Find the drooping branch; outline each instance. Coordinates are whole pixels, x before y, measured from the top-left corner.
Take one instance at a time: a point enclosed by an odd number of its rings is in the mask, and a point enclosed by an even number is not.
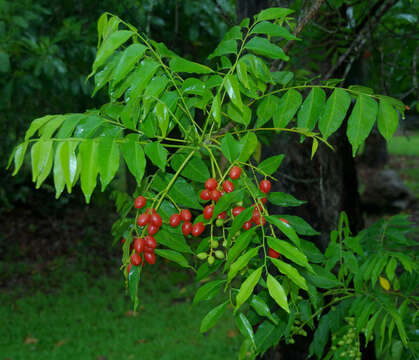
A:
[[[306,15],[297,25],[293,33],[297,37],[310,20],[315,17],[315,16],[318,12],[321,6],[324,2],[326,0],[316,0],[316,1],[309,10]],[[293,45],[295,41],[291,40],[285,45],[283,49],[286,54]],[[281,60],[276,60],[278,61],[274,61],[271,67],[271,71],[276,71],[278,68],[281,62]]]
[[[325,76],[325,80],[329,80],[342,65],[355,51],[357,52],[360,50],[367,40],[367,33],[375,28],[378,24],[386,12],[396,4],[398,0],[386,0],[382,5],[372,17],[370,21],[366,23],[362,29],[359,32],[355,39],[345,52],[339,58],[335,64],[330,69]],[[352,63],[353,59],[349,62]]]

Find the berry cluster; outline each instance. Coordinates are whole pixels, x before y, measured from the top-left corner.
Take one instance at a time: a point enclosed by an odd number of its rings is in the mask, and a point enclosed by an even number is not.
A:
[[[135,237],[130,247],[131,256],[129,265],[127,268],[128,274],[132,266],[139,266],[144,261],[150,264],[154,264],[156,259],[154,251],[157,245],[154,235],[158,232],[163,223],[162,217],[157,212],[154,208],[146,208],[143,212],[138,215],[137,224],[147,235],[144,237]],[[205,183],[205,188],[200,191],[200,198],[205,202],[210,201],[212,202],[204,207],[202,216],[206,220],[212,219],[214,212],[215,205],[224,194],[233,192],[235,188],[234,180],[238,180],[242,173],[242,169],[238,166],[233,166],[228,173],[230,178],[218,183],[215,178],[208,178]],[[169,219],[169,225],[172,227],[177,227],[181,225],[181,229],[184,236],[188,236],[199,237],[205,230],[205,224],[201,220],[193,224],[192,219],[192,212],[188,209],[183,209],[178,213],[172,214]],[[265,211],[264,206],[267,202],[267,197],[257,198],[257,203],[252,205],[253,209],[252,218],[243,224],[243,229],[248,230],[255,226],[265,226],[266,220],[263,214]],[[224,211],[218,214],[215,223],[218,226],[223,226],[228,216],[232,219],[236,217],[245,210],[241,201],[228,213]],[[211,238],[211,250],[209,254],[203,253],[196,255],[202,260],[207,258],[210,264],[214,262],[214,256],[219,259],[225,258],[223,250],[215,250],[218,246],[218,242]],[[264,194],[268,194],[271,189],[271,182],[266,179],[260,181],[259,186],[260,191]],[[147,203],[147,199],[143,196],[139,196],[135,199],[134,206],[137,209],[144,209]],[[281,255],[272,248],[268,248],[268,255],[273,258],[277,258]],[[283,222],[288,224],[287,220],[281,219]]]
[[[190,234],[195,237],[200,236],[205,229],[205,225],[201,222],[197,222],[194,226],[191,221],[192,219],[192,215],[189,209],[182,209],[179,214],[174,214],[170,216],[169,222],[170,226],[175,227],[179,226],[181,222],[183,222],[182,227],[182,232],[184,236],[188,236]]]

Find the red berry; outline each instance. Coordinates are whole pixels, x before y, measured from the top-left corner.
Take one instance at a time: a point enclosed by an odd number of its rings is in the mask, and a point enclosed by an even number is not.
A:
[[[227,215],[226,211],[225,211],[221,212],[221,213],[217,215],[217,219],[225,219],[225,218]]]
[[[255,222],[256,225],[265,225],[266,221],[267,220],[263,217],[261,217],[260,215],[251,219]]]
[[[147,201],[145,197],[143,196],[139,196],[135,199],[134,206],[134,207],[138,209],[143,208],[146,204]]]
[[[229,193],[234,191],[234,186],[232,182],[228,180],[226,180],[223,184],[223,188],[226,193]]]
[[[282,218],[278,219],[284,223],[289,225],[289,223],[286,219]]]
[[[266,194],[270,192],[271,188],[271,182],[268,180],[263,180],[260,182],[260,186],[259,186],[261,191]]]
[[[233,208],[232,213],[234,217],[235,215],[235,217],[239,215],[241,212],[245,210],[245,208],[241,206],[236,206],[238,207]]]
[[[190,234],[192,230],[193,225],[192,224],[191,222],[187,221],[182,224],[182,232],[184,236],[186,236]]]
[[[205,184],[205,188],[209,190],[215,190],[217,186],[217,182],[215,178],[210,178],[206,180]]]
[[[192,231],[192,235],[195,237],[197,237],[202,234],[202,233],[205,229],[205,227],[203,223],[201,222],[199,222],[194,225],[193,226]]]
[[[205,207],[203,211],[203,216],[205,219],[209,219],[213,216],[214,206],[215,205],[209,205],[205,206]]]
[[[256,224],[257,222],[256,218],[257,219],[260,219],[261,214],[258,208],[255,208],[253,212],[252,219]]]
[[[150,215],[147,213],[145,213],[138,216],[137,222],[138,226],[142,227],[149,223]]]
[[[153,235],[157,233],[159,229],[159,227],[158,227],[153,224],[149,224],[147,228],[147,231],[149,235]]]
[[[252,222],[251,220],[246,222],[243,224],[243,229],[245,230],[249,230],[252,226]]]
[[[267,203],[267,199],[265,196],[264,198],[260,198],[259,200],[262,204],[266,204]]]
[[[170,226],[175,227],[179,226],[179,225],[181,221],[181,216],[178,214],[175,214],[171,215],[171,216],[169,220]]]
[[[144,238],[144,243],[146,247],[154,249],[157,245],[157,243],[154,237],[150,235],[149,235]]]
[[[191,214],[190,210],[186,209],[182,209],[184,210],[181,210],[180,214],[181,220],[185,221],[186,222],[190,222],[192,218],[192,214]]]
[[[156,213],[152,213],[150,216],[150,222],[153,226],[154,225],[159,228],[162,224],[162,219],[160,215]]]
[[[121,243],[122,246],[126,241],[126,239],[124,238],[122,238]]]
[[[129,263],[126,269],[127,276],[129,274],[132,267],[132,266],[131,262],[130,265]]]
[[[268,252],[268,256],[272,257],[273,258],[278,258],[280,255],[280,253],[279,253],[273,249],[271,248],[269,248]]]
[[[135,238],[134,241],[134,247],[135,251],[139,254],[144,251],[144,239],[142,238]]]
[[[144,254],[144,258],[147,263],[151,265],[155,264],[156,258],[155,254],[152,252],[148,252]]]
[[[132,253],[130,260],[131,260],[131,264],[135,266],[137,266],[141,264],[142,260],[141,256],[139,254],[135,253],[133,255]]]
[[[241,168],[238,166],[234,166],[230,169],[230,173],[229,174],[231,179],[238,179],[240,177],[241,173]]]
[[[206,201],[210,200],[211,196],[211,194],[210,190],[206,189],[203,189],[200,194],[200,198],[205,201]]]
[[[220,191],[218,190],[212,190],[211,193],[211,199],[216,202],[220,199],[222,195]]]
[[[146,246],[145,245],[144,252],[145,253],[154,253],[154,249],[150,247]]]

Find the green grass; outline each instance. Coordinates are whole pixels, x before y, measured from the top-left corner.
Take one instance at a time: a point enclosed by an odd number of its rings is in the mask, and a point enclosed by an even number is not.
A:
[[[388,144],[388,149],[390,153],[396,155],[400,155],[419,156],[419,133],[413,133],[408,136],[397,136],[391,139],[391,140]]]
[[[388,144],[388,149],[390,154],[394,156],[391,160],[391,166],[397,171],[407,187],[411,190],[418,199],[419,197],[419,132],[413,132],[407,136],[395,136]]]
[[[13,289],[9,288],[0,295],[0,316],[2,323],[0,330],[0,360],[47,360],[51,359],[76,360],[117,360],[130,359],[189,360],[235,359],[241,340],[234,328],[234,322],[230,310],[216,326],[204,335],[199,333],[200,321],[210,309],[220,302],[221,298],[193,307],[191,301],[195,286],[184,287],[174,282],[191,283],[190,279],[184,279],[178,269],[161,264],[143,272],[140,293],[140,302],[141,306],[138,316],[131,316],[132,304],[125,294],[123,276],[119,273],[105,274],[102,269],[94,269],[88,273],[78,269],[81,264],[62,262],[49,274],[30,276],[26,268],[25,274],[29,278]],[[6,266],[3,262],[1,272],[12,273],[19,272],[20,264]]]

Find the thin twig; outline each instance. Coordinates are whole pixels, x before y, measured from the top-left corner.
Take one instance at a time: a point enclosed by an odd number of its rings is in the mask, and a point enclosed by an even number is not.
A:
[[[366,41],[366,33],[374,28],[379,22],[385,13],[392,7],[396,4],[398,0],[386,0],[369,22],[362,28],[355,39],[346,51],[340,56],[338,60],[325,76],[325,80],[330,79],[340,67],[354,51],[359,53],[359,51]]]
[[[295,29],[293,35],[298,36],[301,32],[305,26],[318,12],[321,6],[324,2],[326,0],[317,0],[312,6],[305,17],[298,23]],[[291,40],[284,46],[283,50],[286,54],[293,45],[295,41]],[[277,60],[275,61],[274,61],[271,67],[271,71],[276,71],[281,63],[281,60]]]

